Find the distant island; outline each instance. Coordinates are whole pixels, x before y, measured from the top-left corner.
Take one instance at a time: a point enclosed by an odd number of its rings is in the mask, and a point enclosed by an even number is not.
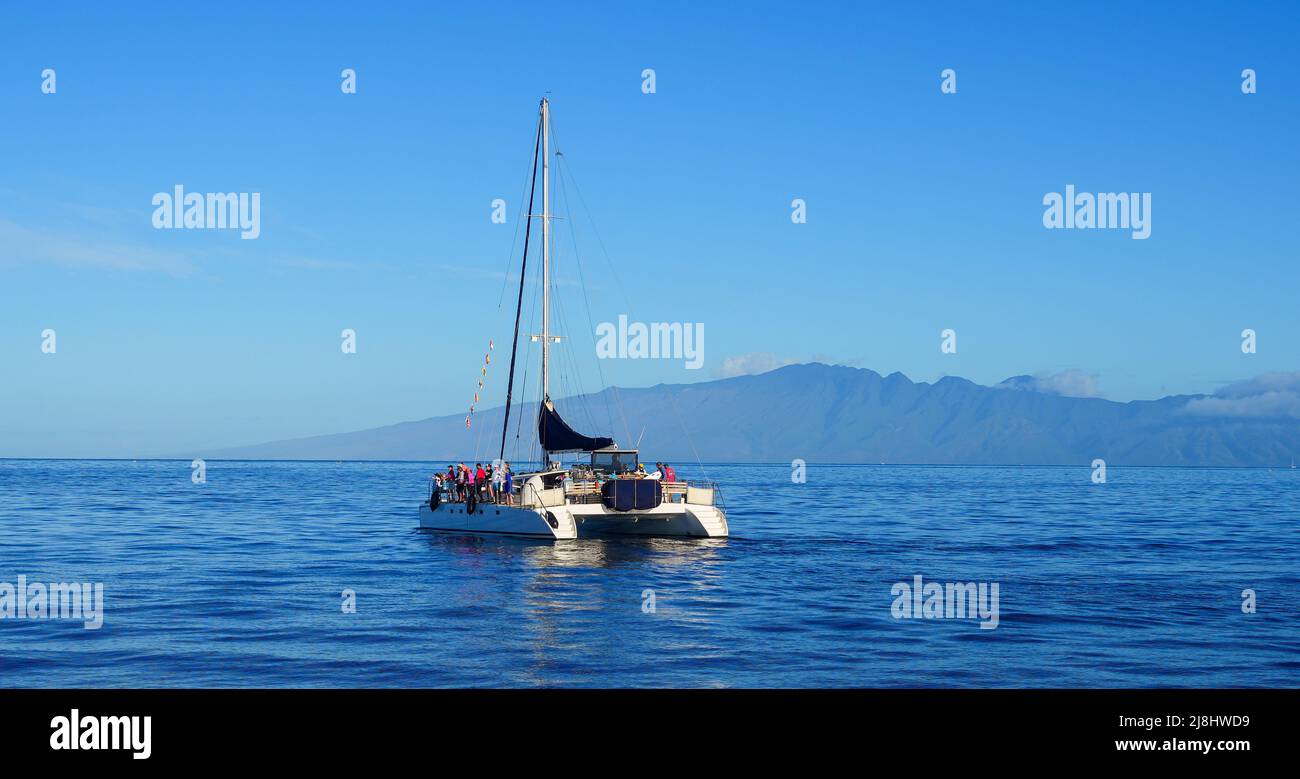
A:
[[[898,372],[884,377],[871,370],[813,363],[786,366],[764,373],[697,383],[609,389],[556,403],[572,426],[588,434],[612,435],[621,446],[638,445],[648,458],[694,462],[789,462],[797,458],[810,462],[920,464],[1089,464],[1096,457],[1115,465],[1286,467],[1300,455],[1300,413],[1293,373],[1235,384],[1216,394],[1170,396],[1156,400],[1123,402],[1058,394],[1049,383],[1022,375],[988,387],[954,376],[932,383],[914,382]],[[500,443],[502,408],[480,410],[467,430],[464,415],[437,417],[366,430],[194,453],[212,459],[431,460],[492,459]],[[512,410],[510,445],[517,434],[525,448],[533,441],[536,403]]]

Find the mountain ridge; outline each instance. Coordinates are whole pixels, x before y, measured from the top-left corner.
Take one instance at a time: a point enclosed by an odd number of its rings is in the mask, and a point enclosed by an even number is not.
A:
[[[575,429],[588,434],[611,434],[620,445],[630,446],[642,435],[640,448],[647,458],[693,461],[778,462],[800,459],[810,462],[1001,465],[1086,464],[1099,457],[1111,465],[1284,466],[1300,454],[1300,417],[1250,414],[1250,406],[1232,406],[1233,414],[1210,414],[1199,410],[1208,402],[1243,402],[1241,395],[1184,395],[1120,402],[1097,397],[1075,397],[1041,389],[1047,383],[1024,375],[987,387],[953,375],[933,382],[914,382],[898,371],[885,376],[869,369],[808,363],[783,366],[767,372],[691,384],[660,384],[643,388],[608,388],[597,393],[557,400],[557,409]],[[502,406],[477,412],[472,429],[465,430],[463,415],[439,416],[363,430],[212,450],[209,459],[434,460],[494,459],[500,447]],[[512,410],[507,455],[527,459],[535,437],[536,402]]]

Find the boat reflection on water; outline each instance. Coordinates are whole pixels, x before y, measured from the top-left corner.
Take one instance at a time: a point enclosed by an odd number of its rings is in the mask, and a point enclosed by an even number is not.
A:
[[[698,566],[700,573],[706,573],[718,559],[718,553],[728,545],[728,538],[681,539],[668,537],[582,538],[559,544],[522,537],[502,536],[458,535],[441,532],[427,532],[430,543],[439,547],[471,556],[493,554],[504,557],[519,557],[530,566],[542,570],[554,568],[614,568],[630,565]]]
[[[662,537],[644,537],[640,538],[588,538],[562,544],[530,544],[523,555],[529,563],[541,569],[574,567],[613,568],[630,564],[639,566],[646,563],[665,566],[700,565],[702,574],[717,560],[719,550],[727,546],[727,538],[691,539],[678,539]]]
[[[499,678],[487,683],[511,686],[547,686],[578,672],[591,651],[640,650],[638,656],[652,657],[664,637],[691,635],[705,653],[722,650],[714,638],[717,615],[726,609],[724,594],[729,538],[679,539],[660,537],[590,538],[561,542],[506,536],[459,535],[416,530],[426,534],[432,556],[449,558],[455,570],[431,586],[443,588],[443,598],[463,615],[493,613],[497,629],[509,633],[519,650]],[[577,638],[590,632],[603,625],[608,643],[583,642]],[[500,644],[501,636],[484,636],[485,651]]]

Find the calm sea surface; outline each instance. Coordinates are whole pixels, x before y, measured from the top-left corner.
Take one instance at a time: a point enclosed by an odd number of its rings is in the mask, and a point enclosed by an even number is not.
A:
[[[722,487],[734,537],[723,540],[583,540],[557,543],[448,536],[417,530],[417,511],[431,466],[406,463],[208,462],[206,485],[192,484],[189,462],[23,461],[0,461],[0,582],[103,582],[106,614],[101,630],[87,630],[76,620],[0,619],[0,686],[674,686],[948,686],[1003,687],[1300,686],[1300,470],[1110,468],[1106,485],[1092,485],[1088,468],[809,466],[806,484],[792,484],[789,466],[715,465],[706,470]],[[894,619],[892,587],[919,575],[932,582],[998,583],[999,625],[987,631],[970,619]],[[1257,613],[1242,613],[1242,590],[1256,591]],[[356,614],[342,613],[343,590],[355,591]],[[680,476],[700,477],[699,468],[679,467]]]

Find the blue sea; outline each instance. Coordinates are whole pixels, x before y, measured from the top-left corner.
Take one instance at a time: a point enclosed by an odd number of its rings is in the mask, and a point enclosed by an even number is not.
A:
[[[679,476],[719,481],[734,537],[714,540],[588,540],[554,542],[441,535],[417,529],[417,511],[433,465],[409,463],[208,462],[205,484],[194,484],[188,461],[0,461],[0,582],[100,582],[104,593],[103,627],[90,631],[75,619],[0,618],[0,687],[1236,687],[1300,685],[1300,470],[1109,468],[1106,484],[1093,484],[1088,467],[808,466],[805,483],[793,483],[789,465],[681,466]],[[895,617],[896,584],[913,585],[917,575],[925,582],[998,584],[998,627],[981,630],[979,619]],[[1243,611],[1244,590],[1254,591],[1254,614]],[[346,613],[344,591],[355,593],[355,613]]]

